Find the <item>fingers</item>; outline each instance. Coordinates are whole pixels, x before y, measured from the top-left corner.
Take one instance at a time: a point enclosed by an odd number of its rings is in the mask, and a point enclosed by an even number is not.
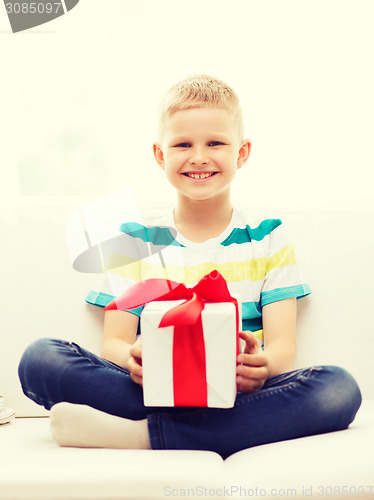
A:
[[[236,379],[237,387],[238,391],[245,392],[253,392],[261,389],[265,383],[267,379],[267,375],[268,371],[267,368],[262,366],[258,367],[248,366],[243,364],[238,366],[236,371],[237,375]]]
[[[143,381],[142,377],[140,377],[131,373],[130,374],[130,378],[136,383],[142,386],[143,385]]]
[[[254,367],[259,367],[263,366],[267,364],[267,359],[263,353],[262,352],[260,353],[255,354],[251,354],[243,353],[238,355],[237,360],[238,363]]]
[[[239,332],[239,337],[245,341],[245,347],[244,352],[249,353],[253,353],[259,350],[260,346],[259,341],[253,334],[252,332],[248,331],[241,331],[243,332]]]
[[[139,364],[141,364],[142,352],[142,341],[140,337],[135,343],[131,345],[130,350],[130,354],[135,358],[141,359]]]
[[[129,369],[131,379],[138,384],[142,385],[142,348],[141,339],[138,339],[130,348],[130,357],[127,365],[128,371]]]
[[[236,381],[238,386],[238,390],[242,392],[252,392],[260,390],[263,386],[267,378],[268,371],[266,367],[263,366],[259,367],[254,367],[243,365],[239,365],[237,368],[237,376]]]
[[[130,357],[127,366],[127,368],[130,372],[140,376],[142,375],[142,366],[140,362],[139,364],[139,358]]]
[[[268,377],[268,357],[261,351],[260,353],[254,354],[243,353],[238,355],[237,360],[239,364],[237,367],[237,380],[238,390],[242,392],[253,392],[262,388]]]
[[[132,381],[142,386],[143,384],[143,376],[141,373],[140,375],[135,373],[135,372],[130,371],[130,377]]]
[[[250,379],[239,377],[237,377],[237,387],[238,391],[245,393],[252,393],[258,391],[263,387],[264,383],[262,379],[257,380],[255,379]]]

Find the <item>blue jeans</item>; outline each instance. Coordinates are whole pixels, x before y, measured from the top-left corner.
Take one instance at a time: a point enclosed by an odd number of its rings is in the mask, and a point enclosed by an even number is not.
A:
[[[110,414],[135,420],[147,418],[151,449],[194,449],[215,451],[225,458],[240,450],[263,444],[345,429],[352,422],[361,403],[360,389],[351,375],[342,368],[331,366],[318,366],[282,374],[268,380],[260,391],[252,393],[238,393],[234,407],[229,409],[205,408],[168,408],[143,406],[143,388],[132,381],[128,371],[91,353],[75,344],[53,339],[40,339],[29,346],[23,355],[19,367],[19,375],[24,393],[35,402],[49,409],[55,404],[62,401],[87,405]]]

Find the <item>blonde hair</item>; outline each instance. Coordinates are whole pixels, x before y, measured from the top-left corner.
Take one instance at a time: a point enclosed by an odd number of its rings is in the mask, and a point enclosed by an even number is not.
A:
[[[244,129],[242,113],[238,96],[227,84],[217,78],[202,74],[190,77],[183,80],[174,85],[166,94],[161,109],[159,127],[159,140],[162,141],[167,120],[172,114],[178,111],[199,107],[206,107],[226,109],[231,115],[238,128],[239,138],[243,140]]]

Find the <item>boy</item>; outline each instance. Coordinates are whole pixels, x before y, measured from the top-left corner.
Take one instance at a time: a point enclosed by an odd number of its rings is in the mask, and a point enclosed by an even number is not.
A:
[[[275,219],[253,222],[248,215],[231,206],[230,185],[236,173],[248,160],[251,148],[249,140],[243,138],[243,125],[239,101],[232,89],[218,79],[202,75],[180,82],[171,89],[165,99],[161,118],[159,142],[153,145],[155,159],[177,192],[177,203],[172,213],[165,216],[163,224],[177,229],[176,244],[168,247],[165,257],[169,278],[178,281],[181,266],[175,252],[182,252],[184,283],[192,285],[215,268],[226,278],[231,293],[239,292],[243,306],[243,331],[239,334],[245,342],[245,351],[238,356],[237,381],[239,390],[235,406],[231,409],[199,408],[144,408],[142,397],[141,337],[136,341],[140,311],[106,311],[101,359],[79,347],[55,340],[43,340],[32,345],[21,360],[19,372],[25,393],[51,411],[52,435],[61,446],[137,448],[202,449],[217,451],[223,458],[241,449],[260,444],[346,428],[353,419],[360,405],[361,397],[357,384],[348,373],[338,367],[317,367],[289,372],[296,357],[296,299],[310,294],[309,287],[301,282],[293,251],[280,221]],[[157,268],[149,262],[142,269],[138,279],[157,277]],[[35,370],[37,356],[39,360],[37,376]],[[331,405],[331,395],[336,397]]]

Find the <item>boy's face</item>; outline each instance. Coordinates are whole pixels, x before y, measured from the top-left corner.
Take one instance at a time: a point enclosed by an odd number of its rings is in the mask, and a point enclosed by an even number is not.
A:
[[[227,110],[219,108],[202,108],[198,107],[176,112],[170,116],[166,124],[162,144],[154,144],[154,152],[156,160],[166,173],[169,182],[177,189],[179,195],[195,200],[203,200],[210,199],[218,195],[226,194],[229,198],[229,187],[237,171],[245,162],[249,156],[250,148],[250,141],[240,141],[235,123]]]

